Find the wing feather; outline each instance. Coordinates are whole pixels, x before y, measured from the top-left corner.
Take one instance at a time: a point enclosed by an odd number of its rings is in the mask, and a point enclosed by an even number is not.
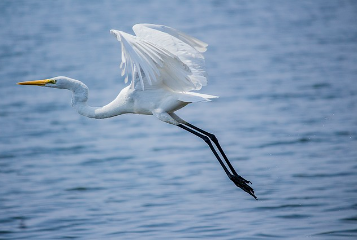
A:
[[[136,36],[131,35],[117,30],[111,30],[121,44],[122,54],[122,61],[120,65],[122,77],[125,75],[126,83],[130,74],[131,74],[133,86],[139,83],[141,89],[162,87],[164,85],[175,91],[186,92],[192,90],[198,90],[207,84],[204,59],[202,53],[206,51],[207,44],[199,40],[172,28],[160,25],[144,24],[138,24],[133,27]]]
[[[207,85],[207,83],[204,58],[202,53],[206,51],[208,44],[205,43],[178,30],[165,26],[161,25],[147,24],[138,24],[133,26],[133,29],[136,35],[144,39],[152,42],[164,48],[172,53],[176,56],[189,67],[192,73],[190,76],[190,78],[195,87],[194,90],[198,90],[203,86]]]

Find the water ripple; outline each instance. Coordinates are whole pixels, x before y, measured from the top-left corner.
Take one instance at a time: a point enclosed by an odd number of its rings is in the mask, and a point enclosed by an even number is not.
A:
[[[357,155],[357,108],[356,59],[357,37],[356,3],[352,1],[187,1],[90,1],[87,5],[80,1],[33,1],[0,1],[0,187],[0,239],[214,239],[356,239]],[[209,84],[201,91],[221,97],[212,102],[192,104],[179,111],[178,115],[189,122],[215,134],[237,172],[252,182],[259,200],[256,201],[232,184],[204,141],[176,127],[161,122],[151,116],[125,115],[103,120],[89,119],[79,115],[71,107],[70,92],[56,89],[18,86],[16,82],[64,75],[81,80],[90,88],[89,105],[102,106],[113,100],[124,85],[120,75],[120,45],[107,31],[113,28],[132,33],[131,26],[144,19],[148,22],[165,24],[184,31],[208,43],[209,47],[205,54]]]

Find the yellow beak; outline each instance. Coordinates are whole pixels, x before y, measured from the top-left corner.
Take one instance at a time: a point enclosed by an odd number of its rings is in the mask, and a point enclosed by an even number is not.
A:
[[[16,84],[20,85],[31,85],[44,86],[48,83],[52,82],[54,80],[49,79],[46,79],[42,80],[37,80],[33,81],[19,82]]]

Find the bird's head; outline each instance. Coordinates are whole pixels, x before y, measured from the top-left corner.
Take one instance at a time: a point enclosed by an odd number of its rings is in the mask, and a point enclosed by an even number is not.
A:
[[[38,86],[55,88],[64,89],[71,89],[72,86],[79,83],[77,80],[62,76],[58,76],[58,77],[49,78],[49,79],[40,80],[21,82],[20,82],[16,84],[23,85],[34,85]]]

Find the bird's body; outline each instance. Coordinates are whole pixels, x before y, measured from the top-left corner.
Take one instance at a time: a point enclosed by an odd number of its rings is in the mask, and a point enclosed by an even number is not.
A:
[[[35,85],[72,90],[72,105],[81,115],[91,118],[102,119],[128,113],[148,115],[153,115],[163,122],[170,123],[190,132],[203,139],[209,146],[228,176],[236,185],[255,197],[253,189],[246,183],[250,183],[236,173],[214,135],[192,125],[178,117],[175,112],[190,103],[208,101],[216,96],[192,92],[192,90],[199,90],[207,84],[203,53],[206,51],[207,44],[172,28],[160,25],[144,24],[138,24],[133,27],[136,36],[115,30],[110,30],[121,43],[122,51],[122,75],[126,75],[125,82],[128,81],[129,74],[131,74],[131,84],[120,91],[119,95],[110,103],[102,107],[92,107],[87,105],[88,95],[88,87],[80,81],[62,76],[49,79],[18,83],[22,85]],[[225,165],[212,144],[213,142],[224,159]]]
[[[123,114],[129,113],[147,115],[154,115],[164,122],[170,123],[176,125],[180,124],[176,120],[163,118],[161,114],[171,114],[192,102],[209,101],[209,98],[214,98],[215,96],[190,92],[176,92],[166,87],[146,89],[145,91],[134,88],[130,85],[121,90],[117,97],[110,103],[102,107],[92,107],[87,105],[88,93],[88,87],[83,83],[77,80],[62,76],[53,78],[56,82],[58,88],[63,88],[72,91],[72,106],[82,115],[91,118],[101,119],[108,118]]]
[[[73,107],[77,109],[80,114],[91,118],[95,118],[99,119],[112,117],[123,114],[129,113],[147,115],[152,115],[156,111],[162,110],[160,111],[171,113],[183,107],[189,103],[185,102],[179,100],[180,94],[167,89],[159,88],[161,89],[154,89],[142,91],[126,86],[113,101],[102,107],[90,107],[83,101],[78,101],[78,99],[82,99],[86,92],[84,91],[77,92],[73,90],[72,103]]]

